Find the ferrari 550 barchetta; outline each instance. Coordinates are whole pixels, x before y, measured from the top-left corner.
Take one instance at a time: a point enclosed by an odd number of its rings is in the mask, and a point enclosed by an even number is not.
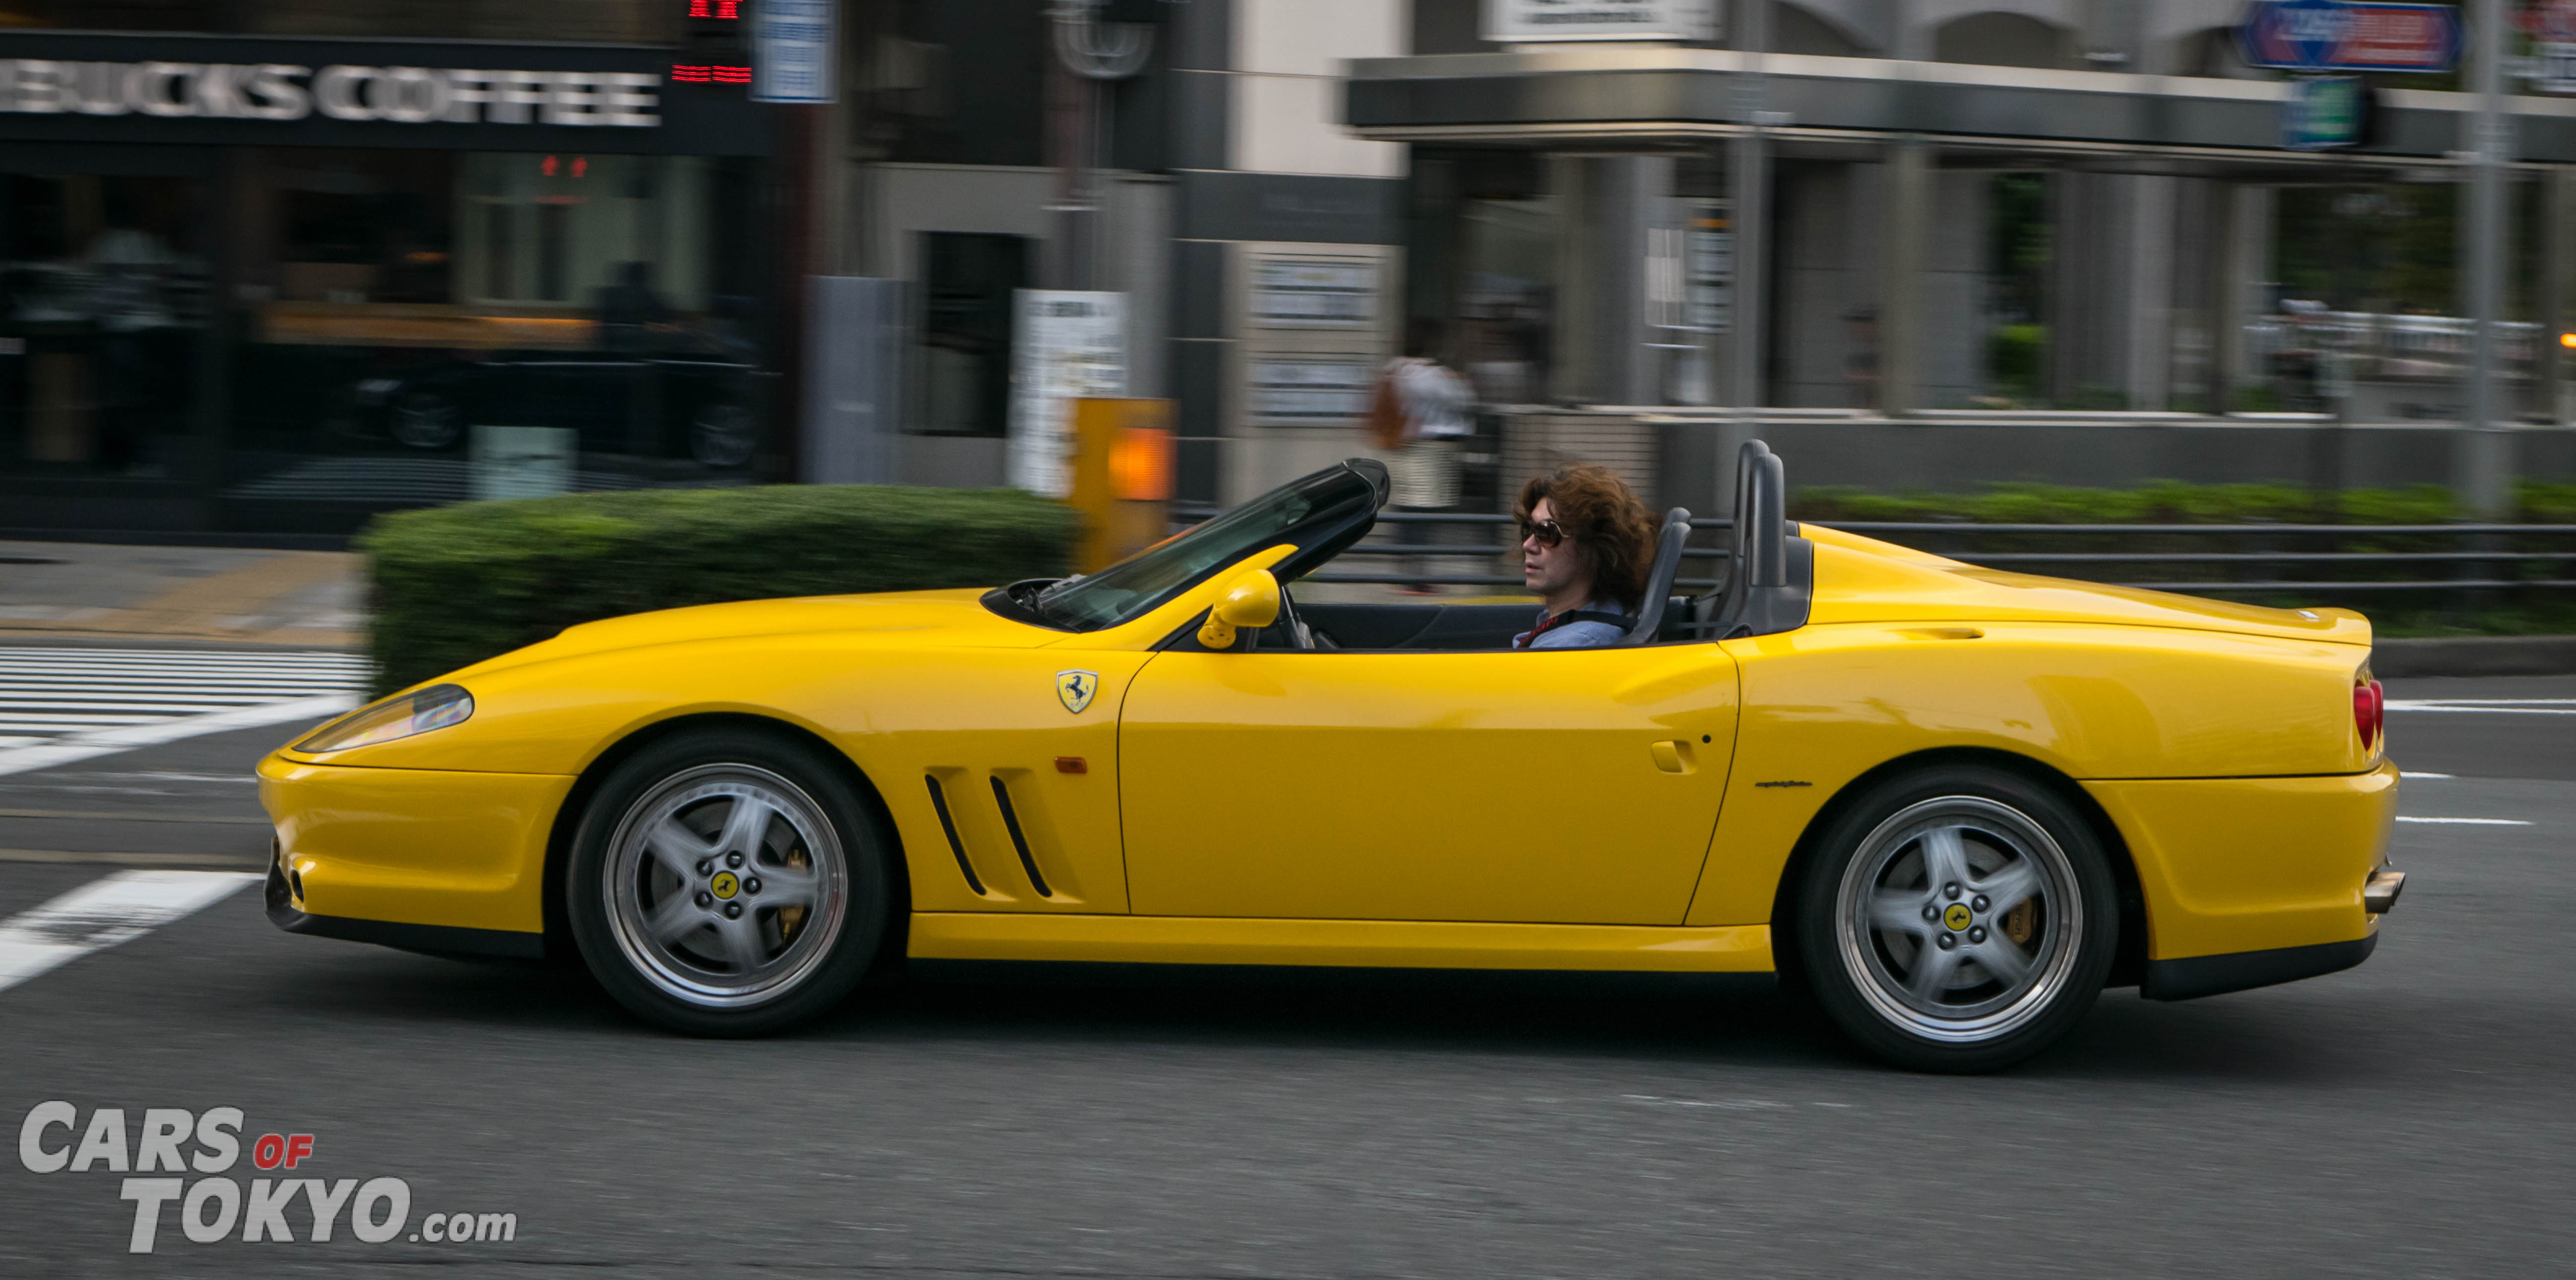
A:
[[[908,958],[1779,973],[1869,1050],[1921,1069],[1991,1070],[2061,1037],[2108,986],[2185,999],[2322,974],[2363,961],[2403,878],[2383,863],[2400,775],[2385,757],[2367,621],[2344,610],[2279,610],[1997,572],[1784,518],[1779,459],[1747,447],[1723,588],[1700,597],[1673,593],[1688,513],[1668,517],[1645,603],[1623,645],[1513,651],[1529,605],[1323,602],[1294,588],[1369,533],[1389,495],[1385,469],[1361,458],[1303,478],[1096,574],[996,588],[719,604],[589,623],[362,708],[262,761],[262,795],[278,832],[268,911],[285,930],[454,954],[578,954],[615,998],[644,1018],[693,1034],[755,1034],[814,1016],[875,968]]]

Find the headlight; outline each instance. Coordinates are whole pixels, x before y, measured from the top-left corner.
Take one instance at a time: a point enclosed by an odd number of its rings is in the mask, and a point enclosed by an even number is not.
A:
[[[323,753],[383,743],[463,723],[475,710],[471,695],[461,686],[444,684],[376,703],[328,725],[293,748],[300,752]]]

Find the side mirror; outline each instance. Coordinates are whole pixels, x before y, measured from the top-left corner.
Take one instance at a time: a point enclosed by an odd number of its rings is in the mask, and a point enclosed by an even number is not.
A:
[[[1277,618],[1281,610],[1280,588],[1274,576],[1266,570],[1253,570],[1238,577],[1213,608],[1198,634],[1201,644],[1211,650],[1228,650],[1236,643],[1238,628],[1265,628]]]

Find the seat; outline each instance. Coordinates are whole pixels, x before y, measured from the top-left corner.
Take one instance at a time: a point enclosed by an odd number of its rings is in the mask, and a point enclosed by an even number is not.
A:
[[[1621,642],[1624,646],[1652,643],[1657,639],[1669,604],[1684,544],[1690,532],[1691,512],[1677,506],[1667,512],[1658,539],[1656,556],[1651,568],[1637,621]]]

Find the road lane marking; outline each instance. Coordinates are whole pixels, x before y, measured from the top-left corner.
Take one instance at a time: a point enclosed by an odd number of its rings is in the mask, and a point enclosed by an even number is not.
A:
[[[127,813],[0,808],[0,819],[78,820],[95,821],[269,826],[273,825],[268,818],[231,815],[206,815]]]
[[[0,848],[0,862],[55,863],[91,863],[117,865],[153,866],[159,865],[263,868],[269,859],[263,855],[167,853],[155,852],[106,852]]]
[[[2394,820],[2401,823],[2460,825],[2504,826],[2525,827],[2535,825],[2530,821],[2501,819],[2460,817],[2425,817],[2400,815]]]
[[[260,879],[256,874],[194,871],[123,871],[85,885],[0,923],[0,991],[90,953],[125,943],[204,908]]]
[[[0,749],[0,776],[30,771],[218,732],[320,720],[355,708],[361,703],[355,694],[323,694],[263,705],[243,707],[183,719],[100,730],[68,737],[55,744]]]
[[[2576,715],[2576,699],[2464,699],[2391,699],[2384,704],[2385,711],[2467,714],[2531,715]]]
[[[2402,779],[2430,779],[2449,780],[2454,778],[2453,774],[2434,772],[2401,771]]]

